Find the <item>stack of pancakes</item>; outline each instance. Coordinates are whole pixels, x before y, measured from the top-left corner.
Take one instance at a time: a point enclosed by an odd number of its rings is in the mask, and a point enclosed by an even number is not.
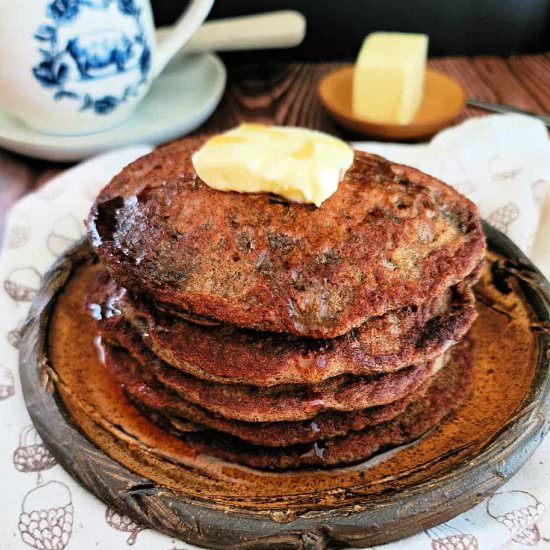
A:
[[[467,397],[471,384],[470,344],[466,335],[476,316],[472,287],[483,265],[485,243],[476,207],[450,187],[418,171],[359,151],[336,192],[319,207],[294,203],[269,194],[243,194],[213,190],[199,179],[190,159],[199,142],[183,140],[157,150],[124,168],[98,196],[88,219],[89,238],[104,266],[88,296],[88,308],[96,320],[104,361],[133,404],[151,420],[184,439],[195,451],[257,468],[276,469],[358,462],[386,449],[412,441],[435,426]]]

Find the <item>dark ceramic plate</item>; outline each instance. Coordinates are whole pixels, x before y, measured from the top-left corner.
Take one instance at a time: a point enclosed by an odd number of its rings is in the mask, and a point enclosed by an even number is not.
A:
[[[71,475],[98,498],[142,524],[188,542],[214,548],[243,548],[320,549],[336,546],[369,546],[396,540],[445,521],[475,505],[498,488],[527,461],[548,430],[550,339],[550,286],[543,276],[505,235],[486,225],[490,253],[487,273],[477,289],[481,321],[472,329],[477,351],[473,362],[479,373],[472,401],[419,441],[378,464],[333,470],[312,470],[296,473],[263,473],[198,457],[183,461],[176,451],[180,442],[147,425],[115,391],[96,392],[92,386],[86,402],[71,384],[70,365],[77,364],[80,373],[93,366],[90,360],[74,361],[88,352],[91,336],[76,324],[77,311],[60,328],[58,311],[70,304],[71,283],[88,270],[95,259],[84,241],[65,254],[46,275],[44,285],[34,300],[24,329],[20,349],[20,372],[26,404],[35,425],[51,452]],[[66,342],[74,350],[57,349],[57,342]],[[88,372],[91,386],[97,376]],[[103,416],[93,416],[104,409]]]

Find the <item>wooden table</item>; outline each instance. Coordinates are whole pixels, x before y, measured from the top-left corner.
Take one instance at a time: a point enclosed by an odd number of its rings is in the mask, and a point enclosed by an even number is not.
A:
[[[235,125],[244,120],[281,124],[299,125],[320,129],[350,139],[359,137],[339,128],[324,110],[316,95],[316,84],[322,76],[338,67],[338,63],[294,63],[285,65],[233,66],[228,68],[228,85],[219,107],[212,116],[196,133],[218,131]],[[431,59],[429,65],[454,77],[464,86],[469,96],[508,104],[540,113],[550,113],[550,59],[547,55],[513,56],[507,59],[492,57],[462,57]],[[10,207],[17,199],[39,187],[68,165],[37,160],[13,154],[0,148],[0,240],[3,236],[6,214]],[[487,114],[475,108],[466,108],[459,119]]]

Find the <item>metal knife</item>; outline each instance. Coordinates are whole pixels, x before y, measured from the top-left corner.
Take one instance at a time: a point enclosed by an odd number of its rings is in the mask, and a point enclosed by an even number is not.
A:
[[[494,112],[503,113],[515,113],[530,116],[539,120],[545,124],[546,126],[550,128],[550,115],[542,115],[521,109],[508,105],[500,104],[493,102],[472,98],[468,98],[466,101],[467,105],[483,109]]]

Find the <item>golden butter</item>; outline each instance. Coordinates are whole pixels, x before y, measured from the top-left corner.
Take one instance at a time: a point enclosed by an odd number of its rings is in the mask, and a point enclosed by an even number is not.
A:
[[[352,148],[344,142],[332,136],[318,131],[295,127],[270,126],[259,124],[244,124],[211,138],[193,155],[193,165],[200,178],[208,185],[216,190],[249,193],[274,193],[292,201],[320,205],[336,191],[343,172],[351,166],[354,154]]]

